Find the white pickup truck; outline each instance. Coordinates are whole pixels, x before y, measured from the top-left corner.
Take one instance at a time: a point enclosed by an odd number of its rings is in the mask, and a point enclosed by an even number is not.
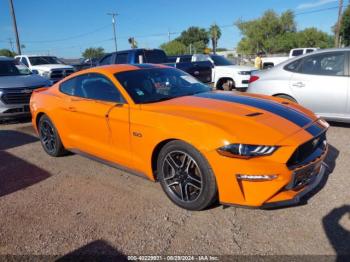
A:
[[[319,49],[320,48],[294,48],[296,49],[291,49],[289,53],[289,56],[278,56],[262,57],[262,59],[263,69],[267,69],[275,66],[291,58],[299,56],[305,54],[313,52]]]
[[[38,73],[40,75],[48,79],[53,83],[54,83],[71,74],[75,72],[74,67],[69,65],[67,65],[60,61],[57,57],[53,56],[26,55],[15,56],[15,59],[30,68],[32,72]]]
[[[212,62],[212,81],[216,89],[222,90],[226,90],[230,91],[234,89],[240,90],[244,90],[248,87],[248,83],[252,71],[257,70],[253,67],[236,65],[232,62],[224,57],[219,55],[213,55],[196,54],[192,55],[188,55],[173,57],[171,58],[175,58],[175,62],[181,62],[186,59],[190,59],[191,62],[208,61]]]

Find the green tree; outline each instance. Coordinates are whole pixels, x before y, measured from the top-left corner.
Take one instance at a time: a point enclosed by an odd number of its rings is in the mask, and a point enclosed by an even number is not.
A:
[[[240,20],[235,23],[238,28],[243,36],[241,40],[238,45],[238,51],[242,53],[246,53],[251,54],[259,51],[263,51],[267,53],[270,53],[278,51],[287,51],[286,48],[290,46],[290,44],[288,44],[284,41],[283,37],[290,39],[292,39],[291,34],[292,33],[296,32],[296,24],[294,20],[294,13],[291,11],[287,11],[279,15],[272,10],[267,10],[261,18],[256,19],[248,21],[244,21]],[[282,46],[276,45],[281,42]]]
[[[342,19],[340,30],[341,40],[342,38],[342,43],[346,46],[350,46],[350,6],[348,6],[345,10],[343,14]]]
[[[16,53],[8,49],[0,49],[0,56],[13,57],[17,55]]]
[[[221,31],[219,26],[214,23],[210,28],[209,30],[209,34],[212,44],[212,49],[214,54],[216,54],[217,46],[219,38],[220,40],[221,35]]]
[[[319,30],[315,28],[311,27],[312,28],[307,28],[301,31],[296,34],[296,41],[297,45],[295,46],[304,47],[311,47],[328,48],[333,46],[334,42],[333,37],[326,33]]]
[[[83,57],[87,59],[98,58],[102,57],[105,53],[104,48],[100,47],[96,48],[91,47],[86,49],[85,50],[82,54]]]
[[[208,33],[204,28],[196,27],[189,27],[187,30],[183,31],[179,37],[175,39],[175,40],[180,42],[186,46],[188,48],[193,47],[190,49],[195,50],[199,53],[203,53],[209,42],[209,37]]]
[[[182,43],[180,41],[174,40],[163,44],[159,47],[164,50],[166,54],[170,56],[173,55],[181,55],[186,53],[186,46]]]

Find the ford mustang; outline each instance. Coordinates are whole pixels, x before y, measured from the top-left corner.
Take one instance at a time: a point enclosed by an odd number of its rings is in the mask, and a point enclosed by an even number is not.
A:
[[[326,132],[328,128],[327,122],[316,117],[313,113],[291,101],[259,95],[236,94],[231,92],[215,91],[180,70],[160,65],[141,64],[139,65],[117,65],[97,67],[81,71],[71,75],[49,88],[42,88],[34,91],[30,103],[33,124],[39,136],[44,150],[50,155],[56,157],[64,155],[68,151],[81,154],[154,181],[159,181],[162,188],[171,201],[183,208],[191,210],[201,210],[207,208],[216,200],[225,205],[233,205],[264,208],[270,208],[298,204],[307,193],[314,189],[321,181],[326,169],[323,161],[327,153]]]

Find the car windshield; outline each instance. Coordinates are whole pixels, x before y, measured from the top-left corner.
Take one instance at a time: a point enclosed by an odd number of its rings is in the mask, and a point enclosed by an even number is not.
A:
[[[234,63],[222,56],[216,55],[212,55],[214,56],[210,56],[214,63],[214,65],[219,66],[233,65]]]
[[[35,65],[52,64],[63,64],[60,60],[55,57],[51,56],[37,56],[33,57],[29,57],[30,63],[35,66]]]
[[[0,76],[10,76],[27,75],[31,74],[31,71],[25,66],[14,60],[15,61],[0,61]]]
[[[212,89],[208,86],[203,84],[191,76],[179,70],[170,68],[153,68],[151,69],[143,69],[139,70],[122,72],[115,74],[115,77],[133,99],[135,103],[139,104],[157,102],[171,99],[183,96],[192,95],[198,93],[207,92]]]

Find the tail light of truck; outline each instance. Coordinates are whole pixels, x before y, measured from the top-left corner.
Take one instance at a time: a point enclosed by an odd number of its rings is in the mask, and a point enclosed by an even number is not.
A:
[[[257,76],[253,75],[251,76],[250,77],[250,78],[248,82],[249,83],[251,83],[256,81],[260,78]]]

